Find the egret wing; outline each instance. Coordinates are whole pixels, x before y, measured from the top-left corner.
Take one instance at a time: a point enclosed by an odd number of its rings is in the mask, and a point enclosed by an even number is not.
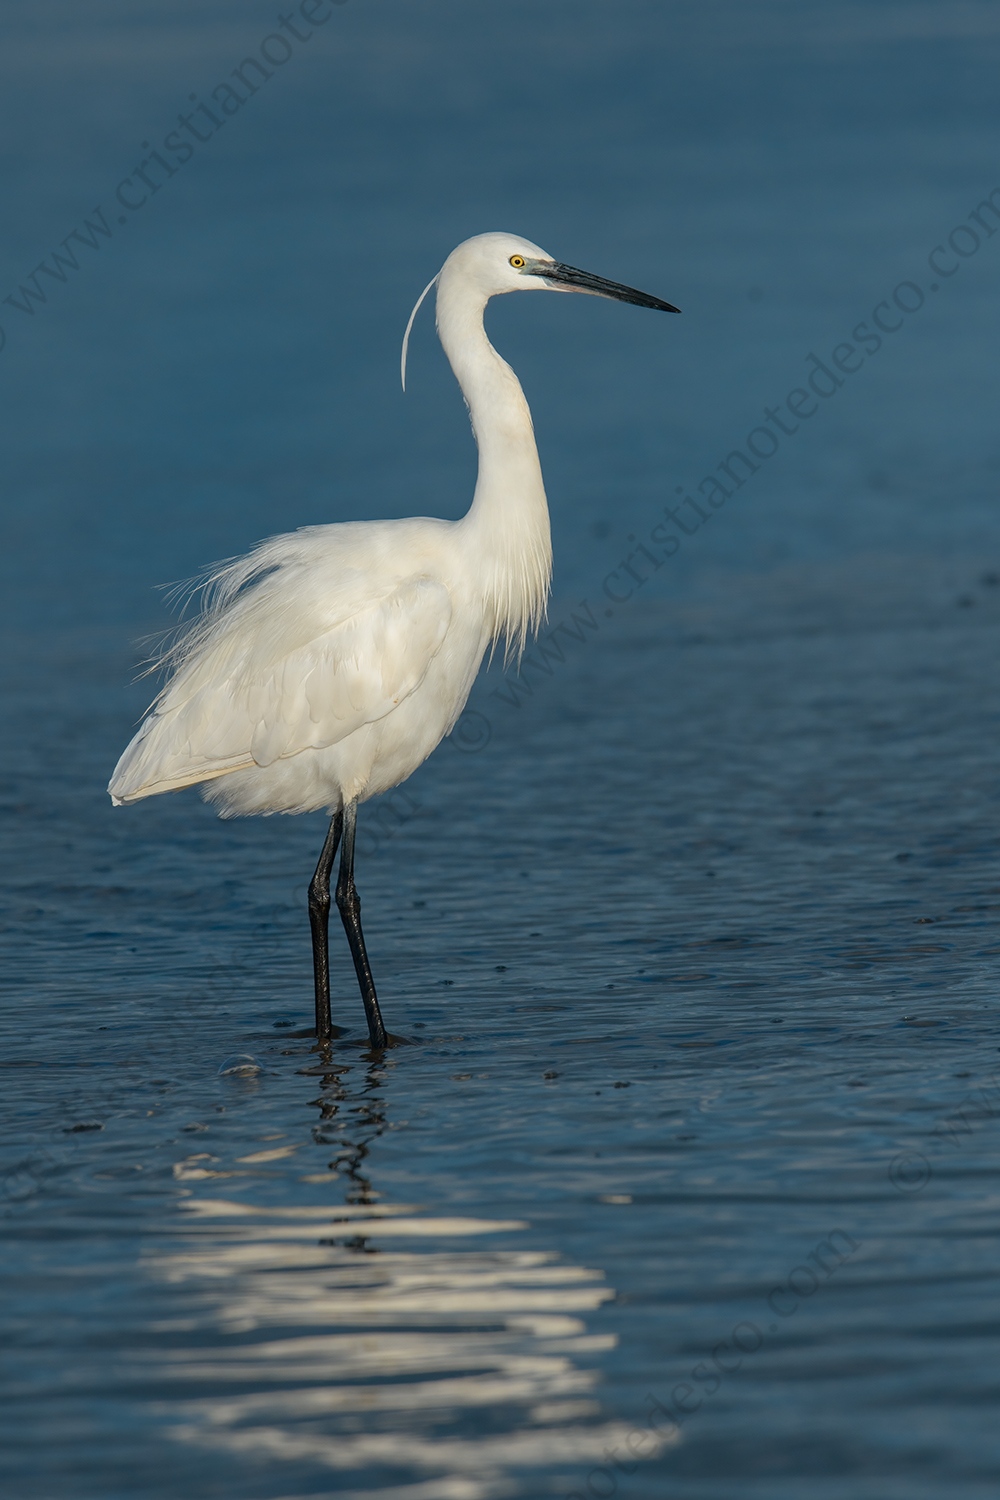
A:
[[[272,631],[247,632],[252,619],[242,618],[227,629],[224,619],[169,684],[120,761],[109,788],[115,801],[126,802],[256,765],[265,766],[308,749],[330,747],[364,725],[382,719],[419,686],[445,638],[453,614],[449,590],[429,576],[406,579],[389,592],[291,650],[276,655]]]
[[[336,627],[309,645],[289,654],[270,672],[248,684],[246,698],[252,730],[249,751],[255,764],[265,766],[307,748],[326,748],[360,727],[383,718],[418,687],[444,640],[451,617],[451,601],[447,589],[429,578],[409,580],[374,607]]]

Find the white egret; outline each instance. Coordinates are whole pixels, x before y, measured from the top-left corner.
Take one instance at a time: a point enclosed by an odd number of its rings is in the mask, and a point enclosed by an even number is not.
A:
[[[488,647],[502,636],[516,653],[544,616],[551,574],[549,514],[528,405],[516,376],[492,346],[483,327],[484,306],[496,294],[534,290],[587,293],[677,313],[666,301],[559,263],[536,245],[510,234],[490,233],[469,239],[454,250],[413,308],[402,346],[403,384],[409,335],[419,306],[436,282],[438,334],[468,406],[480,458],[472,508],[457,522],[426,518],[312,526],[262,542],[248,556],[219,566],[207,580],[203,611],[163,657],[171,675],[113,773],[109,788],[115,806],[198,783],[223,816],[328,811],[332,819],[309,890],[318,1038],[331,1036],[328,953],[331,870],[339,844],[343,849],[335,893],[361,989],[373,1051],[388,1043],[363,937],[353,871],[357,805],[408,778],[454,727]]]

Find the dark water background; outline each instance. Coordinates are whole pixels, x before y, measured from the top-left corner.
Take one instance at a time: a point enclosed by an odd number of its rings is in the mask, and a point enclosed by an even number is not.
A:
[[[1000,13],[992,3],[455,3],[352,0],[123,228],[112,209],[117,181],[274,27],[276,12],[248,4],[33,0],[0,15],[5,295],[100,202],[114,233],[30,317],[0,298],[3,433],[0,780],[4,1257],[4,1493],[18,1500],[376,1496],[383,1500],[610,1495],[691,1500],[994,1500],[998,1487],[1000,796],[995,760],[1000,599],[995,369],[999,237],[988,236],[933,293],[926,257],[995,187]],[[335,1016],[351,1029],[327,1057],[313,1050],[304,892],[323,829],[319,819],[218,823],[191,793],[113,813],[102,788],[148,691],[131,680],[136,639],[166,621],[155,587],[282,528],[334,518],[462,511],[475,473],[465,417],[426,316],[418,326],[406,400],[398,393],[397,344],[413,299],[456,241],[488,227],[521,231],[561,258],[676,299],[685,315],[669,321],[589,298],[504,298],[489,323],[531,399],[552,503],[558,580],[552,614],[565,660],[479,683],[461,734],[365,822],[360,877],[370,945],[390,1027],[413,1043],[370,1063],[350,970],[337,944]],[[683,485],[690,491],[792,386],[905,280],[925,304],[620,608],[601,588]]]

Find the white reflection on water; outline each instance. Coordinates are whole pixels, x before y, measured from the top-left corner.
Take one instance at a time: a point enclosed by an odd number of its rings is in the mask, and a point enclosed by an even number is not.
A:
[[[529,1469],[571,1479],[628,1436],[626,1425],[602,1422],[592,1394],[597,1375],[577,1362],[614,1345],[614,1336],[589,1334],[580,1316],[612,1297],[599,1272],[564,1264],[548,1252],[487,1247],[444,1249],[441,1243],[527,1229],[518,1221],[431,1217],[399,1205],[259,1209],[243,1201],[190,1199],[185,1205],[193,1220],[186,1250],[147,1262],[156,1277],[187,1289],[203,1341],[156,1353],[157,1374],[186,1386],[183,1398],[171,1407],[178,1439],[289,1467],[295,1484],[311,1471],[338,1470],[337,1493],[396,1500],[483,1500],[521,1492]],[[434,1239],[428,1248],[394,1248],[393,1240]]]

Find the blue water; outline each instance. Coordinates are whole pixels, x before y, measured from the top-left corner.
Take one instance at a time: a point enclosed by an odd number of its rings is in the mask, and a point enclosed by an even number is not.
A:
[[[992,229],[1000,15],[989,3],[459,3],[339,5],[229,122],[120,224],[115,187],[278,26],[277,12],[239,3],[38,3],[0,16],[4,164],[0,776],[4,1259],[3,1491],[19,1500],[304,1500],[332,1494],[395,1500],[606,1495],[693,1500],[990,1500],[997,1494],[998,1274],[1000,787],[996,773],[1000,577],[994,377],[1000,238]],[[456,736],[398,793],[364,810],[358,877],[386,1022],[410,1043],[372,1064],[349,963],[336,942],[334,1011],[348,1033],[325,1055],[313,1043],[305,896],[323,820],[216,821],[192,793],[113,813],[103,785],[150,688],[132,679],[140,638],[170,622],[157,588],[282,528],[356,516],[461,513],[475,475],[466,417],[426,315],[417,323],[406,398],[398,390],[398,341],[414,298],[459,238],[491,227],[516,230],[566,260],[677,301],[681,319],[584,298],[506,298],[490,309],[490,331],[530,396],[552,505],[557,575],[548,633],[516,677],[484,676]],[[846,341],[851,372],[717,510],[684,502],[776,408]],[[79,227],[75,269],[20,310],[33,269]],[[636,554],[667,523],[680,545],[657,567]],[[881,303],[883,344],[858,356]]]

